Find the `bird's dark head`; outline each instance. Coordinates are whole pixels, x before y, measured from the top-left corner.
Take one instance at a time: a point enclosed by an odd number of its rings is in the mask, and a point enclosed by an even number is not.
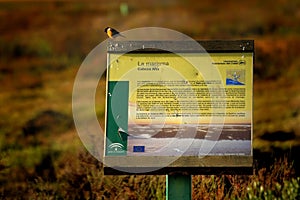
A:
[[[109,28],[110,27],[106,27],[104,30],[105,33],[107,33],[107,32]]]

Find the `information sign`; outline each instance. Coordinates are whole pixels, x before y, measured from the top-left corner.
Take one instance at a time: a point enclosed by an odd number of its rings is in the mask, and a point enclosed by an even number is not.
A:
[[[108,44],[107,91],[106,101],[105,154],[105,173],[169,173],[177,171],[193,174],[220,173],[231,170],[230,174],[252,169],[252,151],[253,67],[254,46],[253,41],[198,41],[204,50],[193,50],[186,42],[158,41],[141,42],[125,41],[112,41]]]

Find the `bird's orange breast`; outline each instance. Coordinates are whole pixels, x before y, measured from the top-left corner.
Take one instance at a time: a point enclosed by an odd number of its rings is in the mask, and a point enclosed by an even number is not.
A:
[[[107,34],[111,39],[113,34],[112,32],[113,31],[109,30],[108,29]]]

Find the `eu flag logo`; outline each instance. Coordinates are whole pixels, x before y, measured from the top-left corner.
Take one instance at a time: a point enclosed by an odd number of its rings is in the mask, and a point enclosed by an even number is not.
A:
[[[133,152],[145,152],[145,146],[133,146]]]

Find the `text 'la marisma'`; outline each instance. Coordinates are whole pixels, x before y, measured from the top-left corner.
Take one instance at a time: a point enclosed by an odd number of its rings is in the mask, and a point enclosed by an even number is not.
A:
[[[147,62],[141,62],[139,60],[137,64],[138,68],[136,68],[140,71],[159,71],[159,66],[169,66],[169,62],[153,62],[155,61]]]

